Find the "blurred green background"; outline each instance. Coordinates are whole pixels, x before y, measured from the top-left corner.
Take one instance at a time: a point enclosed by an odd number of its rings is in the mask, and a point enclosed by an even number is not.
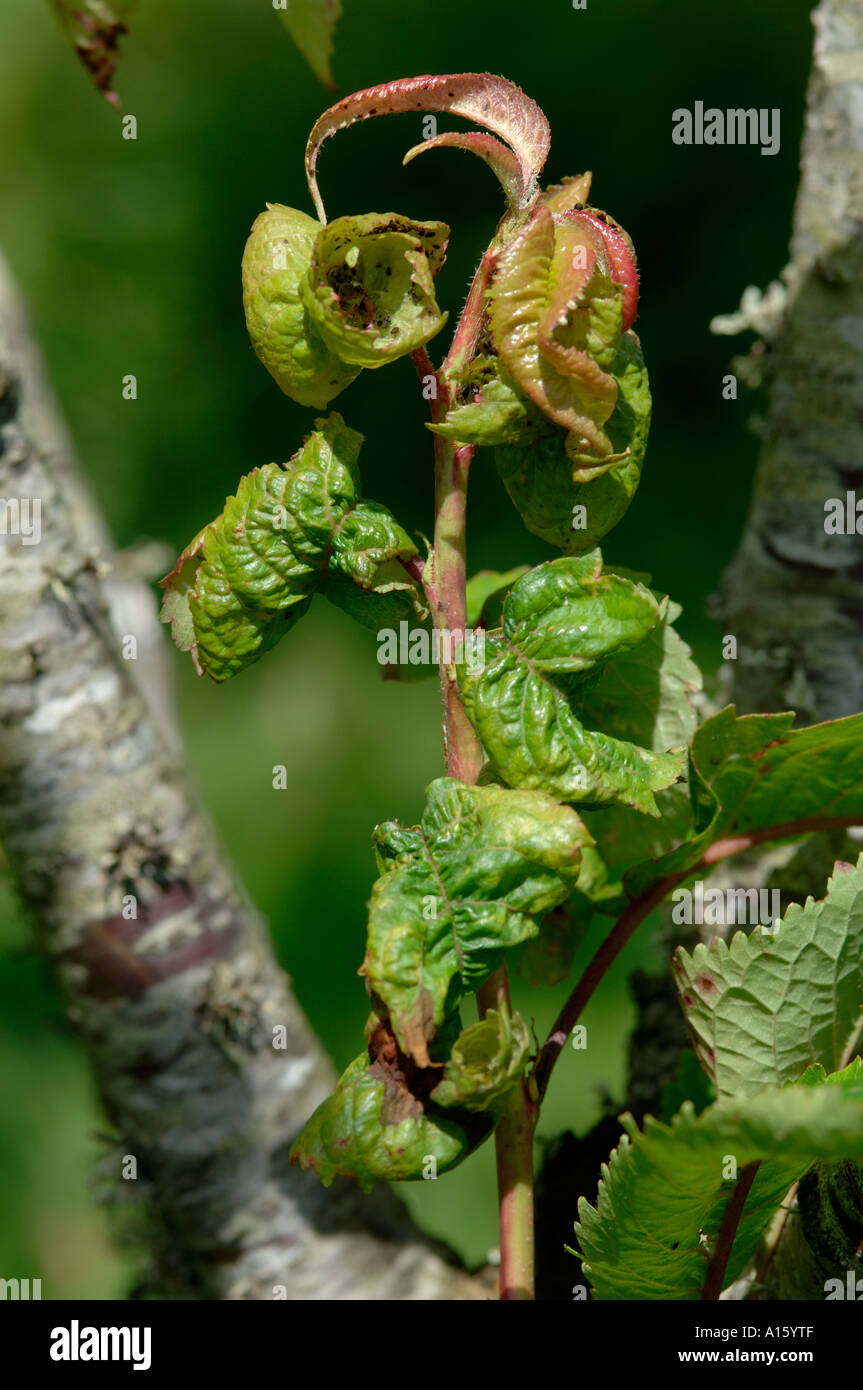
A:
[[[330,100],[300,58],[267,0],[141,0],[116,82],[126,111],[138,117],[138,141],[122,140],[120,119],[92,90],[43,0],[5,0],[0,10],[0,242],[29,298],[39,336],[85,466],[121,547],[156,537],[177,550],[218,511],[242,472],[295,451],[312,415],[282,397],[247,345],[239,289],[239,261],[250,224],[267,199],[309,208],[301,161],[308,128]],[[650,367],[656,409],[645,478],[634,507],[604,545],[607,561],[646,571],[686,606],[680,626],[708,673],[718,666],[719,634],[703,614],[744,521],[757,444],[746,424],[759,402],[722,400],[721,380],[733,348],[707,331],[712,315],[735,308],[745,285],[765,285],[785,263],[810,54],[810,0],[593,0],[580,12],[567,0],[411,5],[395,0],[345,0],[334,65],[340,93],[413,73],[485,69],[514,79],[545,108],[554,134],[547,180],[593,169],[593,200],[616,216],[634,237],[643,281],[639,330]],[[280,957],[311,1020],[340,1067],[358,1053],[367,1000],[355,973],[364,952],[364,906],[374,874],[369,831],[382,818],[417,819],[426,783],[442,770],[435,682],[405,688],[380,682],[373,639],[322,603],[269,658],[224,689],[196,680],[187,661],[176,659],[190,763],[235,864],[271,924]],[[119,1297],[129,1285],[135,1258],[114,1251],[93,1187],[102,1123],[87,1069],[10,885],[0,883],[0,1277],[43,1277],[44,1297]],[[420,115],[366,123],[327,145],[319,167],[329,215],[385,209],[449,222],[454,232],[438,295],[454,314],[500,209],[491,173],[456,151],[439,151],[401,170],[401,153],[422,136]],[[431,532],[430,441],[410,362],[361,376],[336,405],[365,436],[364,491],[391,506],[405,526]],[[601,1111],[603,1091],[620,1095],[631,1012],[625,976],[652,956],[649,934],[634,944],[587,1015],[590,1047],[561,1061],[542,1129],[587,1128]],[[496,1242],[493,1156],[489,1145],[452,1176],[403,1190],[423,1224],[476,1261]],[[525,531],[483,453],[474,467],[469,522],[471,570],[546,559],[550,551]],[[671,111],[694,104],[781,108],[782,150],[772,159],[751,148],[681,148],[671,142]],[[516,993],[541,1032],[560,1000]],[[273,764],[287,765],[291,789],[271,790]],[[121,377],[138,376],[138,401],[122,400]]]

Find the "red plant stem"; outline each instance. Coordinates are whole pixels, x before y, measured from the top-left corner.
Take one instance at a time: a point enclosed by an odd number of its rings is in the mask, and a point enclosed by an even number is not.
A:
[[[533,1172],[533,1144],[539,1109],[532,1081],[524,1080],[510,1094],[495,1131],[495,1138],[499,1196],[500,1248],[499,1296],[501,1301],[533,1300],[535,1255]],[[504,963],[479,990],[477,997],[481,1018],[491,1008],[511,1012],[507,969]]]
[[[467,625],[465,592],[466,578],[465,532],[467,483],[473,448],[455,446],[451,442],[435,436],[435,484],[436,514],[430,594],[434,626],[454,637],[466,632]],[[464,711],[454,671],[440,661],[441,694],[444,713],[444,749],[448,774],[468,784],[476,782],[482,763],[482,750],[478,739]]]
[[[513,1089],[495,1131],[501,1250],[500,1296],[501,1300],[534,1298],[533,1141],[538,1111],[532,1079]],[[466,633],[466,503],[468,476],[474,450],[435,435],[435,528],[433,550],[423,570],[422,580],[436,629],[452,634]],[[435,380],[430,402],[433,422],[442,420],[453,402],[459,374],[466,367],[477,350],[494,251],[494,242],[478,267],[446,361],[436,374],[424,348],[411,355],[421,381]],[[440,669],[446,772],[468,784],[476,782],[482,763],[482,748],[464,710],[454,673],[442,664]],[[508,971],[504,963],[477,994],[481,1017],[492,1007],[509,1009]]]
[[[666,875],[630,903],[590,961],[559,1014],[541,1050],[535,1074],[540,1101],[544,1098],[555,1063],[584,1008],[607,971],[640,925],[674,888],[698,872],[734,855],[763,843],[792,838],[811,831],[823,831],[861,824],[860,814],[842,817],[808,817],[717,840],[707,848],[697,863],[681,871]]]
[[[450,349],[441,371],[442,380],[447,383],[458,375],[472,359],[478,347],[486,296],[497,252],[496,240],[485,252],[472,282],[461,318],[455,332]]]
[[[737,1231],[749,1193],[760,1165],[759,1160],[744,1166],[726,1206],[716,1244],[709,1262],[700,1296],[701,1300],[718,1300],[723,1289],[726,1271]]]

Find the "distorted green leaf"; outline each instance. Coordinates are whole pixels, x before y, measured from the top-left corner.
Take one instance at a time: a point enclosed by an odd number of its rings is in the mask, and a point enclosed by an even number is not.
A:
[[[738,1174],[750,1163],[761,1162],[739,1223],[725,1277],[726,1287],[740,1275],[754,1255],[759,1240],[791,1185],[816,1161],[838,1162],[863,1158],[863,1069],[857,1060],[846,1069],[827,1078],[819,1067],[798,1082],[710,1106],[697,1116],[688,1101],[668,1126],[649,1117],[641,1133],[630,1115],[622,1118],[627,1133],[604,1167],[595,1209],[582,1197],[576,1230],[595,1298],[606,1300],[681,1300],[698,1299],[718,1232]]]
[[[651,398],[641,348],[634,333],[624,334],[609,373],[617,385],[617,401],[606,428],[614,453],[626,457],[587,483],[574,480],[572,460],[565,449],[565,436],[562,430],[534,439],[529,448],[496,441],[495,462],[502,481],[529,531],[571,555],[592,549],[625,514],[638,488],[647,444],[651,414]]]
[[[331,67],[334,48],[334,33],[342,11],[342,0],[279,0],[277,7],[294,42],[323,86],[335,87]]]
[[[391,821],[378,827],[375,836],[382,877],[374,885],[370,904],[367,949],[363,970],[373,994],[385,1004],[401,1049],[423,1066],[428,1065],[430,1041],[463,994],[475,992],[501,962],[505,951],[538,931],[534,918],[565,899],[578,877],[580,850],[590,840],[575,812],[539,792],[517,792],[494,785],[469,787],[451,777],[432,782],[420,826],[408,830]]]
[[[440,331],[446,320],[436,301],[433,281],[443,262],[450,229],[440,222],[416,222],[393,213],[341,217],[321,228],[315,242],[308,275],[301,288],[304,303],[313,324],[329,350],[342,361],[359,368],[378,368],[419,348]]]
[[[772,931],[756,927],[749,936],[737,931],[729,943],[716,938],[708,946],[697,944],[692,954],[679,947],[672,962],[675,982],[700,1063],[714,1085],[719,1098],[751,1094],[766,1085],[795,1080],[815,1062],[832,1072],[849,1059],[845,1054],[850,1041],[860,1043],[863,1002],[863,855],[856,865],[836,864],[824,901],[792,904]]]
[[[454,1043],[444,1069],[443,1078],[432,1092],[433,1101],[440,1106],[493,1113],[497,1110],[527,1069],[531,1052],[531,1038],[527,1027],[520,1015],[489,1010],[481,1020],[465,1029]]]
[[[492,1120],[484,1116],[465,1116],[426,1105],[409,1091],[404,1076],[397,1067],[379,1061],[372,1063],[366,1052],[352,1062],[340,1079],[333,1094],[318,1107],[291,1148],[291,1161],[303,1168],[313,1168],[327,1187],[340,1175],[354,1179],[367,1191],[378,1181],[415,1180],[434,1177],[454,1167],[491,1132]]]
[[[528,397],[518,390],[497,359],[493,358],[485,362],[473,363],[462,386],[462,398],[450,408],[442,421],[426,423],[431,432],[460,443],[478,446],[511,444],[522,448],[548,436],[554,428]],[[564,435],[557,431],[562,448]],[[573,466],[570,461],[569,470],[571,475]]]
[[[394,578],[389,571],[396,567],[384,566],[369,586],[363,588],[343,574],[331,569],[321,589],[322,594],[331,602],[368,630],[378,635],[387,630],[398,632],[401,623],[408,622],[411,635],[420,630],[430,631],[431,626],[427,607],[417,587],[406,580]],[[422,668],[423,675],[436,673],[434,665]]]
[[[420,619],[428,615],[421,595],[402,569],[400,582],[392,578],[391,563],[417,554],[413,542],[384,507],[360,499],[357,460],[363,438],[334,413],[320,422],[288,465],[268,464],[244,477],[219,517],[202,530],[182,554],[174,571],[162,581],[166,591],[161,616],[170,625],[176,646],[192,653],[197,669],[219,682],[247,667],[275,643],[308,608],[312,595],[319,591],[372,627],[381,617],[411,612]],[[371,611],[366,619],[361,606],[365,595]]]
[[[361,369],[331,352],[313,326],[301,293],[310,269],[316,239],[322,224],[300,211],[277,204],[268,205],[266,211],[257,217],[245,247],[242,265],[243,302],[248,332],[254,351],[284,393],[300,404],[322,409],[355,379]]]
[[[465,710],[483,744],[493,769],[509,786],[539,789],[577,805],[600,806],[619,801],[655,816],[654,792],[675,782],[682,772],[682,755],[643,748],[585,728],[578,712],[584,679],[604,663],[638,645],[662,620],[665,610],[645,587],[612,573],[602,574],[602,558],[597,550],[586,557],[554,560],[531,570],[516,583],[504,604],[502,630],[488,636],[484,666],[460,666],[458,673]]]

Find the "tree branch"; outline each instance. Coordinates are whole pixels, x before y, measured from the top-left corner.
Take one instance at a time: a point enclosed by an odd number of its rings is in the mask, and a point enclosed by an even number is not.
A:
[[[724,578],[718,613],[726,631],[738,635],[738,659],[729,672],[733,697],[741,710],[795,708],[802,723],[850,715],[863,707],[863,539],[859,534],[827,535],[824,503],[855,491],[863,498],[863,162],[863,10],[856,0],[822,0],[813,14],[815,39],[789,266],[782,274],[788,293],[784,316],[767,349],[769,405],[750,514],[742,543]],[[795,1208],[782,1223],[764,1279],[766,1298],[823,1297],[823,1280]],[[825,876],[835,855],[828,851],[821,866]]]
[[[738,637],[738,661],[729,664],[735,701],[742,712],[794,708],[802,723],[839,717],[863,708],[862,536],[825,534],[825,502],[856,488],[863,499],[861,444],[863,384],[863,20],[858,0],[823,0],[814,13],[815,43],[789,265],[782,275],[788,292],[784,317],[768,345],[766,364],[770,400],[749,517],[739,550],[726,573],[717,612],[725,631]]]

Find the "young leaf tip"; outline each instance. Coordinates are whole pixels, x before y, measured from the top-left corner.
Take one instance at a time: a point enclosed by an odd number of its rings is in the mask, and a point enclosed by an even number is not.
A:
[[[511,181],[517,165],[522,199],[526,199],[544,165],[550,145],[550,133],[548,123],[541,109],[512,82],[489,74],[429,75],[392,81],[353,93],[323,113],[311,131],[306,150],[306,171],[308,184],[319,218],[325,222],[326,216],[317,181],[317,158],[323,143],[338,131],[358,122],[377,116],[415,111],[448,112],[473,121],[495,136],[510,150],[515,164],[492,146],[461,142],[461,148],[474,149],[490,162],[493,158]]]

